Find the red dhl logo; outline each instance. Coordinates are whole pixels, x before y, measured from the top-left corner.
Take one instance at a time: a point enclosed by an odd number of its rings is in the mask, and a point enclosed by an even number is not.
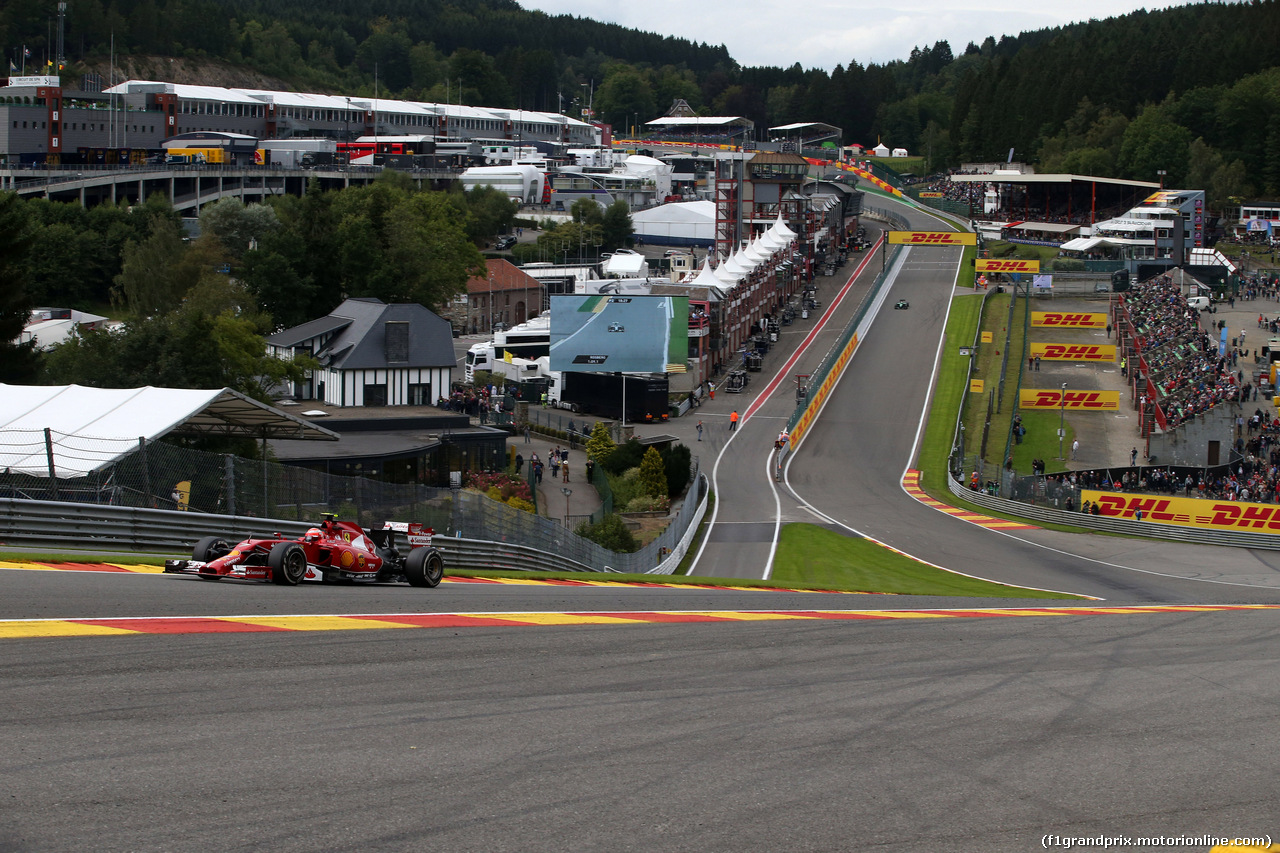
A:
[[[1039,271],[1039,262],[1022,260],[979,260],[977,264],[978,271],[987,272],[1029,272],[1033,273]]]
[[[1136,519],[1136,512],[1141,511],[1143,520],[1162,522],[1179,522],[1184,523],[1195,520],[1207,526],[1246,529],[1280,530],[1280,506],[1225,503],[1207,503],[1208,514],[1191,516],[1171,512],[1172,502],[1168,499],[1103,495],[1098,500],[1101,516]]]
[[[956,234],[948,232],[910,232],[906,238],[906,242],[912,244],[951,244],[960,245],[961,243]]]
[[[1045,344],[1043,358],[1054,360],[1113,360],[1113,356],[1097,345],[1077,345]]]
[[[1055,390],[1038,390],[1029,407],[1036,408],[1055,408],[1059,407],[1077,409],[1095,409],[1116,408],[1115,404],[1103,398],[1102,392],[1094,391],[1072,391],[1062,392]]]
[[[1099,325],[1096,314],[1044,313],[1041,324],[1045,326],[1056,326],[1095,327]]]

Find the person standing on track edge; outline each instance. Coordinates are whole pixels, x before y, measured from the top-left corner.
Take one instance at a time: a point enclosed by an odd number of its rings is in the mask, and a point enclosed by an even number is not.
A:
[[[730,419],[729,431],[731,432],[735,431],[739,419],[739,415],[736,409],[731,412]]]
[[[702,441],[703,427],[703,423],[699,420],[696,427],[698,435],[698,441]]]

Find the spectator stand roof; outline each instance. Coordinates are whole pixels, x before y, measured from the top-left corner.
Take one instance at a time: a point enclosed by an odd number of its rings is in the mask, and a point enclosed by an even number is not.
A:
[[[754,123],[751,119],[740,116],[666,116],[645,122],[645,126],[662,133],[703,136],[720,135],[729,136],[748,135],[754,128]]]
[[[956,174],[948,176],[951,182],[965,183],[1049,184],[1062,184],[1075,182],[1105,184],[1140,189],[1159,189],[1160,185],[1155,182],[1139,181],[1068,174],[1024,174],[999,172],[986,174]]]
[[[781,140],[798,140],[803,147],[815,147],[824,141],[843,138],[843,130],[836,126],[820,122],[799,122],[769,128],[770,139]]]
[[[24,386],[0,384],[0,395],[7,403],[0,417],[0,469],[46,477],[50,474],[50,454],[57,477],[85,476],[136,450],[140,439],[151,442],[168,434],[234,436],[262,439],[281,438],[315,440],[338,440],[338,434],[226,388],[209,390],[160,388],[106,389],[78,386]]]

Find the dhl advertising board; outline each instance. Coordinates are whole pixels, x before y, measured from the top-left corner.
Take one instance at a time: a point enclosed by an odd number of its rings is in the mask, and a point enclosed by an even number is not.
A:
[[[1180,497],[1157,497],[1088,490],[1081,490],[1081,500],[1098,504],[1101,516],[1131,520],[1136,520],[1139,509],[1142,514],[1141,520],[1187,527],[1214,530],[1242,531],[1280,535],[1280,505],[1237,502]]]
[[[888,242],[892,245],[933,246],[971,246],[976,245],[976,232],[935,232],[913,231],[888,231]]]
[[[1106,313],[1036,312],[1032,312],[1032,327],[1067,328],[1105,329],[1108,324]]]
[[[1032,389],[1024,388],[1020,390],[1019,407],[1026,409],[1065,409],[1075,411],[1119,411],[1119,391],[1100,390],[1096,391],[1048,389]]]
[[[976,272],[1009,273],[1038,273],[1040,269],[1040,260],[1028,260],[1012,259],[1008,260],[996,259],[976,259],[975,264]]]
[[[808,403],[800,418],[790,432],[790,444],[793,453],[797,447],[821,409],[823,404],[840,378],[845,367],[859,344],[859,336],[855,333],[848,342],[816,391],[810,394]]]
[[[1116,358],[1116,347],[1112,345],[1077,345],[1053,343],[1031,343],[1028,355],[1046,360],[1114,362]]]

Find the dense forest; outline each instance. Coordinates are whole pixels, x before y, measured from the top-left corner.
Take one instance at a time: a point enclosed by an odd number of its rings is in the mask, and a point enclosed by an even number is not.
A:
[[[599,118],[618,127],[660,115],[679,97],[705,115],[745,115],[760,128],[797,121],[825,121],[844,128],[845,142],[884,142],[926,156],[933,170],[1012,156],[1040,170],[1151,180],[1163,169],[1167,185],[1208,190],[1211,208],[1243,198],[1280,195],[1280,0],[1189,5],[971,43],[956,51],[946,40],[917,48],[902,61],[863,65],[855,58],[833,70],[738,66],[723,48],[573,17],[526,11],[509,0],[312,0],[69,0],[66,27],[67,83],[73,86],[84,72],[105,70],[113,38],[118,67],[135,57],[182,57],[202,75],[174,82],[213,83],[212,68],[246,69],[299,90],[383,96],[572,112],[591,100]],[[510,223],[513,212],[486,195],[421,194],[390,179],[379,187],[288,199],[263,207],[215,206],[200,217],[207,237],[185,243],[173,212],[161,204],[91,210],[0,196],[0,341],[13,341],[32,302],[101,309],[130,318],[124,331],[70,347],[52,359],[0,342],[0,379],[198,385],[215,365],[228,384],[259,396],[261,333],[323,314],[346,294],[443,304],[479,266],[478,244]],[[24,45],[37,69],[52,52],[53,0],[8,0],[0,9],[0,43],[15,61]],[[625,209],[585,214],[522,250],[540,258],[576,245],[616,247],[630,230]]]
[[[855,57],[831,70],[775,67],[739,67],[724,48],[573,17],[524,10],[510,0],[318,0],[305,4],[275,0],[71,0],[67,18],[67,75],[102,66],[114,34],[116,54],[201,58],[253,69],[299,90],[368,93],[376,86],[390,97],[572,112],[590,97],[598,117],[619,128],[663,114],[675,98],[683,98],[702,114],[750,116],[759,128],[796,121],[825,121],[844,128],[846,142],[874,144],[877,139],[928,157],[932,168],[1015,157],[1040,169],[1153,180],[1157,169],[1166,170],[1168,184],[1208,189],[1218,204],[1232,197],[1280,193],[1280,0],[1197,4],[1047,29],[956,47],[945,41],[919,47],[901,61],[863,65]],[[48,56],[53,0],[9,0],[0,11],[0,44]]]

